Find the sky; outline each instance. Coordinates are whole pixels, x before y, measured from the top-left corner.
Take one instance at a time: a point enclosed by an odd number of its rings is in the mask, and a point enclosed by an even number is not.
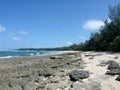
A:
[[[0,0],[0,50],[6,49],[27,48],[38,48],[55,47],[59,47],[71,45],[75,43],[77,44],[89,39],[91,33],[97,32],[100,28],[102,26],[104,26],[103,20],[107,19],[109,20],[108,16],[109,12],[108,7],[110,5],[114,5],[119,4],[120,0]]]

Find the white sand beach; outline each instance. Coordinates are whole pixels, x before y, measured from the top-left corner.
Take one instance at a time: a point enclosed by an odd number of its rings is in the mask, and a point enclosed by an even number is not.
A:
[[[103,53],[91,52],[84,52],[86,53],[82,53],[82,57],[84,61],[85,65],[84,71],[85,70],[91,71],[90,72],[90,76],[89,78],[84,80],[86,82],[91,81],[95,81],[100,82],[101,86],[101,90],[120,90],[120,82],[115,80],[115,79],[118,75],[113,76],[105,75],[106,71],[107,73],[107,68],[108,66],[107,65],[103,67],[102,67],[98,65],[102,62],[105,62],[111,60],[113,60],[119,63],[120,65],[120,54],[113,54],[102,52]],[[90,55],[89,57],[85,57],[85,55],[88,55],[86,54]],[[118,57],[116,60],[115,57]]]

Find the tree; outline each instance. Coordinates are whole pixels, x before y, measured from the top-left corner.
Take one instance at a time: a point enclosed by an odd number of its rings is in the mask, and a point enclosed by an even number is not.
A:
[[[120,51],[120,36],[117,36],[114,40],[114,41],[110,43],[110,49],[113,51]]]

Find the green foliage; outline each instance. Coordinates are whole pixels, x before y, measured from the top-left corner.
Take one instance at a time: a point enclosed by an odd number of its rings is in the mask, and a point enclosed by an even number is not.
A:
[[[114,40],[114,41],[110,43],[110,49],[113,51],[120,51],[120,36],[117,36]]]

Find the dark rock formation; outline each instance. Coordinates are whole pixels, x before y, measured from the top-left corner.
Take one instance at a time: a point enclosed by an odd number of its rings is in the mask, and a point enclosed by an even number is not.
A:
[[[114,59],[118,59],[120,57],[115,56],[117,57],[114,57]]]
[[[70,72],[69,76],[71,80],[72,81],[76,81],[80,79],[88,78],[89,76],[89,72],[88,71],[78,70],[73,70],[75,71]]]
[[[108,64],[109,62],[108,69],[110,70],[115,69],[119,69],[120,67],[118,63],[114,61],[109,61]]]
[[[64,57],[60,56],[50,56],[50,59],[62,59]]]
[[[115,79],[118,81],[120,81],[120,75]]]
[[[107,61],[103,60],[102,61],[98,66],[102,66],[103,67],[107,65],[109,65],[108,68],[109,69],[113,68],[118,67],[118,66],[117,62],[116,62],[112,60]]]
[[[109,71],[106,72],[107,75],[120,75],[120,65],[116,62],[112,60],[111,60],[107,62]]]
[[[117,69],[112,69],[106,72],[107,75],[120,75],[120,69],[119,68]]]

